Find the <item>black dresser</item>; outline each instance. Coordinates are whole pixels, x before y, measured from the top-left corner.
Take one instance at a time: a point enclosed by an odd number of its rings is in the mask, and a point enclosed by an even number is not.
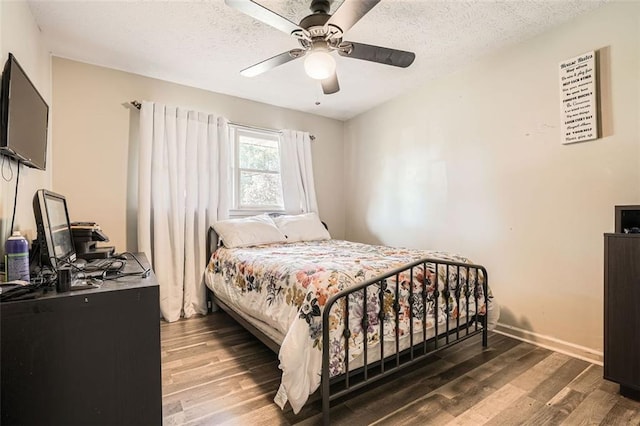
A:
[[[640,399],[640,234],[605,234],[604,267],[604,378],[619,383],[622,395],[636,399]]]
[[[162,423],[159,290],[155,276],[152,272],[147,278],[128,277],[106,282],[99,288],[57,294],[54,290],[35,299],[2,303],[0,307],[1,357],[0,417],[2,424],[39,425],[158,425]],[[128,260],[126,271],[139,271],[140,267],[132,260]],[[146,258],[141,253],[138,258],[147,266]]]

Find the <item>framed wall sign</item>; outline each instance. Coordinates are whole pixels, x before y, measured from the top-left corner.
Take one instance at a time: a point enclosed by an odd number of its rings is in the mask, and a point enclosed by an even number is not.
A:
[[[596,79],[596,51],[591,51],[567,60],[562,61],[559,66],[559,73],[561,108],[561,140],[563,144],[568,144],[596,139],[598,138],[597,90]]]

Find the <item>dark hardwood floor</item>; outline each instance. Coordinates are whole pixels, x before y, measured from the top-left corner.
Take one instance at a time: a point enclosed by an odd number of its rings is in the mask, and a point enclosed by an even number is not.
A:
[[[602,367],[493,333],[489,336],[489,347],[483,350],[479,338],[473,338],[439,353],[411,371],[389,378],[333,404],[330,423],[338,425],[407,425],[411,424],[426,425],[558,425],[640,425],[640,403],[620,396],[617,385],[602,378]],[[320,403],[315,394],[298,415],[294,415],[289,406],[283,411],[272,402],[280,380],[277,356],[224,313],[215,314],[171,323],[161,323],[162,349],[163,415],[165,425],[293,425],[321,424]]]

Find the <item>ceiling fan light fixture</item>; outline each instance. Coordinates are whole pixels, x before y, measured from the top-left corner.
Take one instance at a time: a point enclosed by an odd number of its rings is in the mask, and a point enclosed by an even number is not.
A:
[[[323,80],[333,75],[336,68],[336,64],[335,60],[331,55],[331,54],[324,50],[316,50],[309,53],[305,59],[304,66],[305,71],[309,77],[318,80]]]

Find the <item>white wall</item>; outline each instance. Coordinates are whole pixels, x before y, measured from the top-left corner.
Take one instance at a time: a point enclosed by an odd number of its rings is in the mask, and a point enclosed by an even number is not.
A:
[[[47,171],[41,171],[21,166],[16,214],[14,229],[19,230],[31,240],[36,238],[35,224],[32,206],[32,199],[36,190],[40,188],[50,188],[52,172],[51,157],[51,113],[52,109],[51,96],[51,61],[49,53],[45,46],[44,39],[32,16],[30,9],[25,1],[0,1],[0,66],[3,67],[9,53],[13,53],[20,64],[49,105],[50,109],[49,121],[50,125],[47,161]],[[5,160],[4,167],[1,171],[0,188],[0,254],[4,256],[4,243],[10,232],[11,220],[17,176],[16,162]]]
[[[614,231],[614,204],[640,204],[640,2],[610,4],[536,38],[482,60],[457,73],[429,83],[345,123],[347,198],[347,239],[459,252],[486,266],[494,293],[502,307],[501,330],[595,359],[600,359],[603,335],[603,233]],[[560,145],[558,62],[591,50],[601,51],[601,80],[604,138],[573,145]]]
[[[221,114],[233,122],[275,129],[289,128],[308,131],[317,137],[312,146],[313,165],[320,215],[327,222],[332,235],[339,238],[344,236],[343,139],[343,122],[158,80],[137,75],[59,58],[53,58],[53,96],[56,107],[53,117],[55,124],[53,157],[55,164],[53,179],[53,189],[66,196],[72,220],[92,220],[98,222],[119,251],[136,249],[136,213],[135,198],[126,186],[135,184],[136,170],[135,134],[139,112],[127,106],[130,100],[147,100]]]

